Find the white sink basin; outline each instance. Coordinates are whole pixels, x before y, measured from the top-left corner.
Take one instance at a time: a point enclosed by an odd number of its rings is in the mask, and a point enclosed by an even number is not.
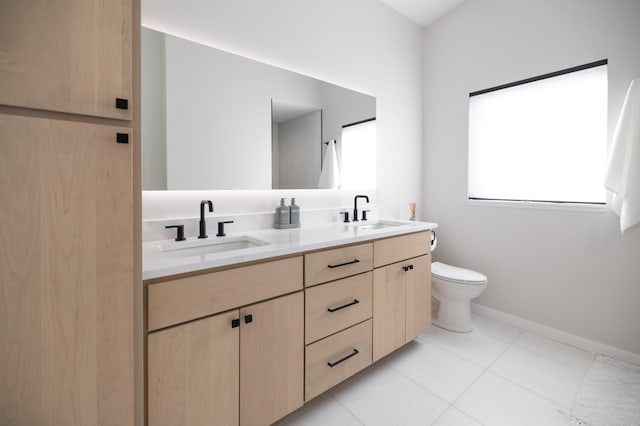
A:
[[[160,249],[168,256],[174,258],[178,258],[211,254],[216,253],[221,253],[268,245],[268,243],[252,237],[246,236],[239,236],[235,237],[210,237],[206,239],[173,242],[160,245]]]
[[[356,226],[360,230],[376,230],[403,225],[407,225],[406,222],[386,220],[378,220],[380,221],[371,222],[359,225]]]

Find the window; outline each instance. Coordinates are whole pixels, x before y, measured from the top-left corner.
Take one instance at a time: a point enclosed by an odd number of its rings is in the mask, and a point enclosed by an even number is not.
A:
[[[599,204],[605,204],[605,191],[602,183],[606,159],[607,104],[607,61],[604,60],[493,88],[471,93],[469,103],[469,134],[468,199]]]
[[[347,189],[367,189],[376,187],[376,119],[372,119],[343,126],[341,138],[342,147],[341,151],[342,157],[342,167],[341,172],[342,184],[342,188]]]

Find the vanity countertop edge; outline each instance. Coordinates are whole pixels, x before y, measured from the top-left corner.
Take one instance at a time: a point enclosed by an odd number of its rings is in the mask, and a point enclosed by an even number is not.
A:
[[[143,243],[143,280],[159,279],[176,275],[235,265],[278,257],[300,254],[311,251],[369,241],[418,232],[434,230],[438,227],[437,223],[414,221],[403,221],[401,225],[377,229],[370,229],[364,230],[362,226],[350,224],[336,223],[313,225],[299,228],[279,230],[275,229],[265,229],[234,233],[229,233],[227,237],[247,236],[264,241],[267,245],[220,253],[216,253],[180,258],[168,258],[159,247],[173,240],[162,240],[150,241]]]

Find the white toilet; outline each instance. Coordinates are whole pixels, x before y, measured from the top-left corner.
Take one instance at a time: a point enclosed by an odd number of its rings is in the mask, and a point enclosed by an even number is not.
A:
[[[437,326],[455,332],[470,332],[472,328],[470,313],[470,301],[480,295],[487,285],[487,277],[480,273],[470,270],[448,265],[440,262],[433,262],[432,267],[432,295],[439,303],[439,308],[434,312],[432,323]]]

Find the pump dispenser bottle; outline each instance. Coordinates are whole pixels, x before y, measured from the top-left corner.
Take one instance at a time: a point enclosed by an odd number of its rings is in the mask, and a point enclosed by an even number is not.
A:
[[[295,224],[299,224],[300,222],[300,208],[299,206],[295,204],[295,198],[291,198],[290,213],[290,222],[292,225]]]
[[[280,205],[276,209],[276,213],[275,222],[276,226],[289,225],[290,221],[290,211],[289,206],[285,206],[285,199],[281,198]]]

